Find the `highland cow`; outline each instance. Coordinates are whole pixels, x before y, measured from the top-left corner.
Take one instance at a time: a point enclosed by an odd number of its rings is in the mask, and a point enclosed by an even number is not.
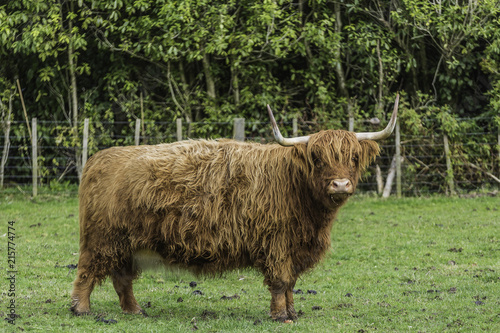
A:
[[[132,283],[141,271],[135,262],[136,255],[144,251],[157,254],[165,266],[178,266],[200,274],[211,275],[238,268],[253,267],[262,273],[271,294],[270,316],[275,320],[283,322],[297,319],[297,314],[294,308],[293,289],[298,277],[320,261],[329,247],[332,224],[339,209],[354,192],[362,172],[379,153],[379,146],[374,140],[384,139],[390,135],[395,125],[398,101],[397,97],[390,122],[384,131],[373,133],[356,133],[340,130],[326,130],[305,137],[282,138],[269,106],[269,114],[276,139],[281,144],[262,144],[229,140],[191,140],[168,144],[109,148],[93,155],[85,166],[79,191],[80,251],[77,274],[72,295],[72,310],[76,315],[90,312],[90,295],[95,285],[110,275],[122,309],[125,313],[144,313],[133,295]]]

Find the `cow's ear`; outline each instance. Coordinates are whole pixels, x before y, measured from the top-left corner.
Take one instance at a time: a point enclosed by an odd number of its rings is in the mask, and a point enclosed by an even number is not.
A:
[[[364,169],[379,155],[380,151],[379,145],[375,141],[369,140],[364,140],[359,142],[361,146],[362,150],[359,160],[359,164],[361,169]]]

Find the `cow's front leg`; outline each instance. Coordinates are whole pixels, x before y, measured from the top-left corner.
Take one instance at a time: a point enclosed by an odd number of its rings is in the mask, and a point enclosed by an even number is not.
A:
[[[287,306],[286,297],[286,292],[287,288],[286,284],[282,281],[271,281],[269,284],[269,288],[271,295],[271,301],[270,314],[272,319],[280,322],[284,322],[288,320]]]
[[[286,292],[286,310],[288,315],[288,319],[293,320],[297,320],[298,316],[294,308],[293,291],[294,284],[290,285]]]

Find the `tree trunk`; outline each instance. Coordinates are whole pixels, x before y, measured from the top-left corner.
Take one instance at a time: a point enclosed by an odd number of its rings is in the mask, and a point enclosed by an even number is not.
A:
[[[238,109],[240,102],[240,96],[239,85],[238,72],[237,67],[233,65],[231,68],[232,82],[232,86],[234,101],[234,103],[236,107],[236,109]]]
[[[342,97],[348,98],[348,92],[346,88],[345,77],[344,70],[342,66],[341,51],[340,44],[334,51],[334,55],[336,63],[335,70],[337,75],[338,85],[339,90]],[[337,34],[341,34],[342,30],[341,12],[340,7],[340,3],[336,1],[334,5],[336,17],[335,24],[335,30]]]
[[[142,144],[146,144],[147,142],[145,134],[144,114],[144,100],[143,93],[141,90],[140,95],[140,100],[141,118],[141,128]]]
[[[377,46],[376,48],[378,61],[379,69],[379,73],[378,92],[377,103],[376,107],[375,114],[382,113],[384,109],[383,93],[384,83],[384,72],[382,59],[380,49],[380,40],[377,40]]]
[[[387,198],[389,197],[391,192],[392,186],[396,173],[396,155],[394,155],[391,164],[386,181],[382,196],[383,198]]]
[[[76,65],[74,59],[74,51],[72,31],[73,27],[72,21],[69,17],[68,20],[69,40],[68,47],[68,59],[70,82],[70,92],[72,115],[72,122],[74,141],[75,143],[78,142],[78,100],[77,91],[76,70],[75,72]],[[81,179],[82,171],[82,166],[80,150],[76,145],[75,150],[75,159],[78,176],[79,180]],[[74,10],[74,2],[70,0],[70,9],[72,13]]]
[[[393,183],[396,176],[397,164],[397,155],[395,154],[392,160],[391,164],[386,181],[382,196],[384,198],[388,198],[390,195]],[[400,161],[401,163],[402,159],[400,156]]]
[[[216,100],[215,83],[211,72],[210,65],[210,61],[209,56],[208,54],[204,52],[203,55],[203,65],[207,89],[207,94],[212,100]]]
[[[170,67],[170,63],[168,63],[167,70],[167,76],[169,89],[171,93],[172,99],[181,112],[186,121],[188,125],[187,137],[190,137],[191,131],[191,124],[192,122],[190,105],[186,99],[188,94],[187,89],[185,84],[183,84],[184,87],[182,88],[183,92],[181,92],[177,84],[173,78],[171,72]],[[180,62],[179,67],[181,81],[185,82],[185,78],[184,71],[182,64]],[[180,96],[179,97],[181,101],[179,102],[176,96]]]
[[[189,85],[186,76],[184,65],[182,59],[179,62],[179,73],[181,81],[182,87],[182,92],[184,103],[184,117],[186,121],[187,125],[187,137],[191,136],[193,116],[192,117],[192,112],[190,100]],[[196,119],[193,120],[196,121]]]
[[[341,49],[340,44],[334,51],[334,55],[336,63],[335,67],[335,71],[337,75],[338,85],[340,96],[342,96],[347,104],[346,107],[346,111],[349,118],[349,131],[353,131],[354,127],[354,119],[353,104],[349,96],[349,93],[346,86],[346,81],[345,72],[342,64]],[[342,32],[342,24],[341,15],[340,2],[335,2],[334,5],[336,18],[335,23],[335,29],[336,33],[340,35]]]
[[[32,138],[31,130],[30,126],[27,113],[26,108],[24,101],[22,90],[20,84],[19,79],[16,80],[20,98],[24,114],[27,128],[30,138],[31,140]]]

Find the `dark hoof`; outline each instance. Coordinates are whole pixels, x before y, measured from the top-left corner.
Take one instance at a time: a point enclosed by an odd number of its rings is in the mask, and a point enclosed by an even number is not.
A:
[[[147,313],[141,308],[139,306],[138,309],[136,308],[132,310],[123,310],[123,313],[126,314],[130,314],[135,315],[140,314],[145,317],[148,317]]]
[[[288,318],[289,317],[282,317],[274,319],[273,318],[274,321],[287,324],[289,323],[293,323],[294,322],[293,320]]]
[[[289,316],[283,315],[285,316],[280,316],[272,317],[272,318],[274,321],[284,323],[290,320],[288,317]]]

